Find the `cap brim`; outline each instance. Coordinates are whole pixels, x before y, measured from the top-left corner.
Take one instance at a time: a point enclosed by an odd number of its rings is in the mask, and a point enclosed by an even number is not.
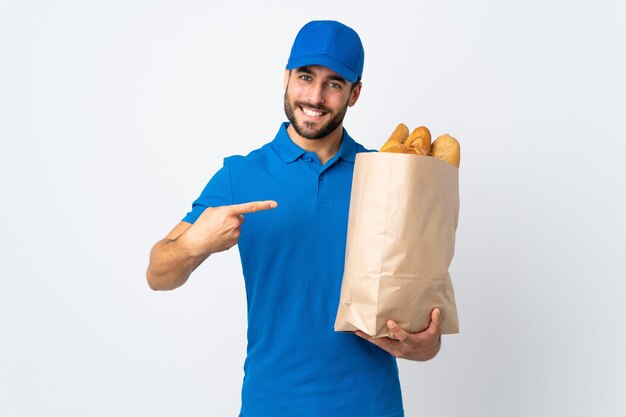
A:
[[[286,68],[289,70],[310,65],[322,65],[334,71],[349,82],[354,83],[359,77],[357,73],[344,65],[334,58],[327,55],[308,55],[301,57],[293,58],[288,61]]]

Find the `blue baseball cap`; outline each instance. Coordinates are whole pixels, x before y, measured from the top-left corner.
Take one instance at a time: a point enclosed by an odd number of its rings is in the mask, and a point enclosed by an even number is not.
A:
[[[358,34],[348,26],[336,21],[313,21],[306,24],[298,33],[294,42],[286,68],[289,70],[309,65],[321,65],[329,68],[336,72],[348,81],[353,83],[362,77],[364,62],[364,49]]]

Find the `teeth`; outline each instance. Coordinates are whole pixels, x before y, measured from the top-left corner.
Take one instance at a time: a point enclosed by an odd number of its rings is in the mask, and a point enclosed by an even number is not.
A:
[[[306,108],[302,108],[302,112],[303,111],[305,115],[312,117],[319,117],[323,115],[323,112],[315,111],[311,109]]]

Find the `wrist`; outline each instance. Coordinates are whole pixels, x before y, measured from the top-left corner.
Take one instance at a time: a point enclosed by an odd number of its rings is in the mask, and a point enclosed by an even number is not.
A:
[[[201,262],[214,252],[211,247],[205,239],[198,239],[195,233],[196,232],[193,225],[172,242],[176,247],[179,256],[194,263]]]
[[[198,249],[198,245],[194,244],[193,234],[187,231],[169,243],[175,246],[175,249],[179,256],[184,259],[193,259],[201,257],[201,253]]]

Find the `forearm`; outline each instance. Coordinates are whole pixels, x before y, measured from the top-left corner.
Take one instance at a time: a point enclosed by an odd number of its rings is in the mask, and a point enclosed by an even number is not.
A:
[[[146,273],[149,286],[154,290],[171,290],[179,287],[185,283],[191,274],[209,255],[194,255],[184,244],[179,238],[175,239],[168,239],[166,238],[155,244],[150,253],[150,262]]]
[[[244,214],[275,208],[277,204],[275,201],[259,201],[235,205],[206,208],[193,225],[183,220],[161,241],[153,246],[150,256],[150,263],[147,270],[147,278],[149,286],[155,290],[169,290],[174,289],[184,284],[194,270],[211,254],[227,250],[237,244]]]

